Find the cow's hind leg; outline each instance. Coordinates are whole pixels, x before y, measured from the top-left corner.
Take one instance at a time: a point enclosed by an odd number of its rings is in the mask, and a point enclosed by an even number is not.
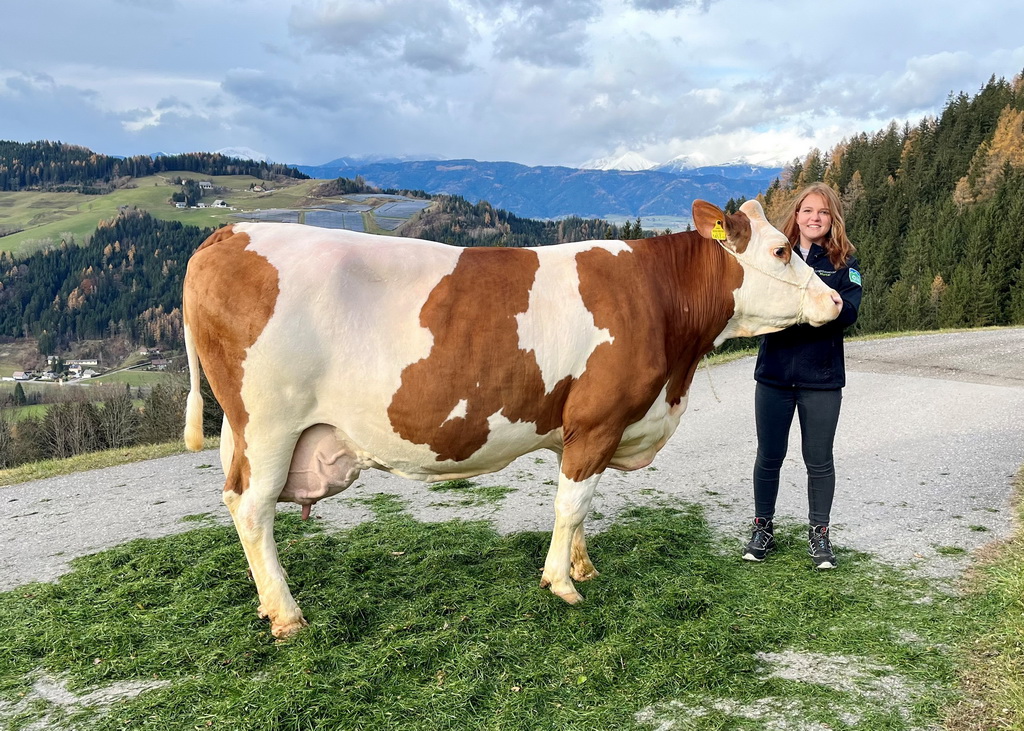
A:
[[[541,586],[550,588],[551,592],[573,605],[584,599],[576,590],[570,575],[575,537],[579,533],[579,545],[582,550],[580,572],[581,576],[588,573],[586,566],[593,572],[593,566],[586,554],[586,549],[582,534],[584,519],[589,510],[595,488],[600,478],[600,474],[595,474],[578,482],[569,478],[562,471],[559,478],[559,484],[555,501],[555,524],[541,580]]]
[[[571,564],[570,577],[576,581],[585,581],[597,577],[599,573],[593,564],[589,556],[584,531],[584,526],[582,522],[573,534],[571,549]]]
[[[245,452],[261,455],[258,459],[250,460],[236,449],[230,469],[245,472],[243,468],[248,459],[249,478],[240,495],[236,490],[225,490],[223,498],[230,511],[259,594],[259,615],[270,619],[272,635],[280,640],[290,637],[307,624],[287,585],[287,578],[279,558],[274,532],[277,499],[287,479],[289,465],[296,438],[278,433],[276,445],[262,439],[256,450],[250,446]],[[229,474],[228,485],[233,483]],[[241,441],[235,438],[235,446]]]

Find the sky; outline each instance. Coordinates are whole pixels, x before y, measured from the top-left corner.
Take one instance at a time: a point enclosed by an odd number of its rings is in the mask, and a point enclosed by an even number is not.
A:
[[[280,163],[317,165],[342,157],[375,155],[518,162],[527,165],[580,165],[587,161],[632,152],[658,163],[683,155],[694,164],[786,164],[814,149],[829,150],[846,137],[939,114],[952,93],[974,94],[993,76],[1011,79],[1024,69],[1024,3],[990,0],[526,0],[6,0],[0,35],[0,139],[24,142],[45,139],[79,144],[104,154],[125,155],[248,148]]]

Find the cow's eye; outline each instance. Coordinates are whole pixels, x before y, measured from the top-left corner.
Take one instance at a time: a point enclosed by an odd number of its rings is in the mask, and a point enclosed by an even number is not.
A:
[[[778,247],[773,251],[773,255],[777,258],[784,259],[787,251],[786,247]]]

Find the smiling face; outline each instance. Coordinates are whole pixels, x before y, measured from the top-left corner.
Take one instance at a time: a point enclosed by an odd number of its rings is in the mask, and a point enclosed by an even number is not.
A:
[[[695,201],[693,205],[693,219],[698,232],[706,239],[717,239],[721,245],[741,266],[743,275],[738,287],[733,289],[734,311],[726,327],[716,339],[716,345],[732,337],[748,337],[774,332],[797,323],[807,323],[818,326],[836,319],[841,309],[839,296],[819,278],[802,258],[792,255],[792,247],[785,235],[770,225],[758,200],[751,200],[744,203],[736,214],[728,215],[713,205],[703,201]]]
[[[802,248],[808,248],[812,243],[821,244],[827,236],[831,228],[832,218],[830,210],[826,201],[822,195],[815,193],[809,193],[801,202],[796,213],[796,221],[800,234],[800,244]]]

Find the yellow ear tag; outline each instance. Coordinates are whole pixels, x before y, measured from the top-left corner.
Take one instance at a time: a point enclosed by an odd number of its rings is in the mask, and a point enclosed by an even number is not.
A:
[[[711,238],[715,240],[727,240],[727,234],[722,225],[722,221],[717,221],[711,232]]]

